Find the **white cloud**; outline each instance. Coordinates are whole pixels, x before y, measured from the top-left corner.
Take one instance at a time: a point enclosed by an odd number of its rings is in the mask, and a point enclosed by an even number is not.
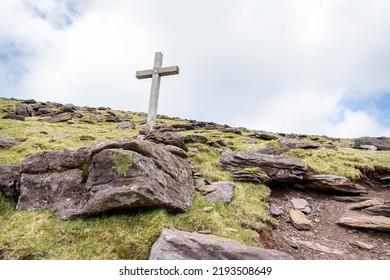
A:
[[[101,105],[136,111],[146,111],[150,85],[148,80],[139,81],[134,76],[136,70],[152,68],[154,51],[164,52],[164,65],[180,65],[181,75],[162,78],[159,112],[167,115],[206,120],[273,131],[324,134],[339,136],[389,134],[389,130],[363,109],[355,112],[341,104],[351,92],[371,96],[380,91],[390,91],[390,52],[390,20],[390,2],[383,0],[370,1],[366,0],[268,1],[201,1],[197,0],[141,1],[67,0],[24,1],[7,0],[0,12],[0,46],[12,41],[22,54],[14,56],[8,64],[0,63],[0,89],[7,92],[4,96],[25,97],[86,105]],[[12,68],[27,71],[14,85],[9,79]]]

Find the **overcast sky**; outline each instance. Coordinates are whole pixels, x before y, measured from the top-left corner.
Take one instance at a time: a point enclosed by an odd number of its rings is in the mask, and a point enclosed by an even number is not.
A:
[[[141,112],[147,112],[151,79],[136,80],[135,71],[153,68],[154,52],[161,51],[164,55],[163,66],[179,65],[180,75],[162,77],[158,113],[171,116],[209,121],[267,131],[315,134],[344,137],[371,136],[390,136],[390,0],[215,0],[211,1],[189,0],[0,0],[0,96],[94,106],[108,106],[112,108]]]

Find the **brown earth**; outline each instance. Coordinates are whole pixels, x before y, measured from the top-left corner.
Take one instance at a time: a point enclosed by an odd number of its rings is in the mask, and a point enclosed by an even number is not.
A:
[[[279,225],[271,232],[262,235],[260,241],[265,247],[280,250],[293,256],[297,259],[314,260],[329,260],[333,259],[354,260],[390,260],[390,233],[359,230],[340,226],[335,223],[342,217],[368,215],[358,210],[349,210],[349,207],[355,202],[344,202],[338,201],[336,197],[330,194],[314,192],[309,190],[300,190],[285,186],[281,187],[273,187],[269,199],[269,205],[274,204],[278,206],[283,210],[283,214],[277,217]],[[294,209],[292,205],[289,201],[293,198],[303,198],[308,202],[312,212],[306,215],[314,224],[313,228],[308,231],[299,231],[292,224],[288,215],[290,209]],[[389,185],[380,184],[374,180],[368,180],[371,178],[366,178],[363,182],[359,182],[367,187],[368,193],[364,197],[380,198],[386,201],[390,201],[390,190]],[[357,241],[372,246],[372,249],[365,249],[349,244]],[[315,242],[318,248],[311,248]],[[375,174],[371,174],[372,179],[373,178]]]

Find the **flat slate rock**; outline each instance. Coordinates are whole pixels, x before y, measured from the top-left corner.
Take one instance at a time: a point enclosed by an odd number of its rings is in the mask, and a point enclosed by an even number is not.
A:
[[[291,200],[290,198],[290,203],[293,205],[294,209],[299,210],[301,210],[309,206],[308,202],[304,199],[300,198],[292,198]]]
[[[214,189],[206,194],[206,198],[211,202],[215,202],[219,201],[226,202],[228,203],[232,201],[234,194],[234,190],[235,184],[231,182],[215,182],[210,185],[214,188]]]
[[[285,253],[275,250],[252,247],[248,247],[243,245],[237,241],[230,239],[218,237],[210,234],[201,234],[193,232],[193,233],[164,228],[159,238],[152,246],[149,257],[150,260],[291,260],[293,257]]]
[[[284,150],[299,149],[316,149],[320,147],[320,144],[317,143],[313,141],[306,140],[302,140],[287,138],[279,138],[279,142]]]
[[[285,156],[276,155],[276,156],[250,152],[224,152],[219,160],[222,167],[231,172],[234,179],[240,181],[263,182],[269,182],[269,181],[277,183],[294,182],[302,180],[307,168],[306,164],[297,159]]]
[[[359,216],[355,217],[344,217],[335,222],[339,225],[345,226],[358,229],[371,230],[377,231],[390,232],[390,218],[382,216]]]
[[[365,212],[372,215],[377,215],[381,216],[390,217],[390,203],[386,203],[388,204],[380,204],[369,207],[363,210]]]
[[[316,190],[320,191],[336,193],[342,195],[358,195],[367,193],[366,188],[358,184],[351,182],[348,178],[340,176],[318,174],[320,175],[311,175],[305,178],[305,187]]]
[[[370,199],[368,200],[367,200],[354,204],[349,207],[350,210],[359,210],[363,209],[377,205],[380,205],[384,202],[377,199]]]
[[[310,249],[324,253],[329,254],[343,255],[345,253],[342,251],[337,249],[331,248],[328,247],[319,243],[309,241],[301,240],[294,238],[292,238],[292,241],[298,245],[303,246]]]

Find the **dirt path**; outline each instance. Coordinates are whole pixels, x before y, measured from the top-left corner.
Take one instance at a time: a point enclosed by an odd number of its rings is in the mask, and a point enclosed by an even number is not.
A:
[[[345,202],[337,201],[332,195],[303,190],[298,190],[286,187],[272,190],[269,203],[278,206],[283,210],[283,214],[277,217],[280,225],[273,231],[271,236],[261,238],[261,242],[268,248],[274,248],[290,254],[297,259],[304,259],[308,260],[319,259],[335,259],[366,260],[370,259],[379,260],[390,260],[390,234],[370,231],[357,230],[337,225],[336,221],[342,217],[348,216],[363,215],[362,211],[352,210],[348,209],[354,202]],[[301,198],[306,200],[311,208],[311,212],[305,216],[313,222],[313,228],[308,231],[300,231],[295,228],[291,222],[288,213],[293,207],[290,201],[293,198]],[[390,201],[390,188],[387,186],[372,186],[367,186],[368,192],[366,196]],[[357,242],[363,246],[367,245],[369,248],[364,249],[350,243]]]

